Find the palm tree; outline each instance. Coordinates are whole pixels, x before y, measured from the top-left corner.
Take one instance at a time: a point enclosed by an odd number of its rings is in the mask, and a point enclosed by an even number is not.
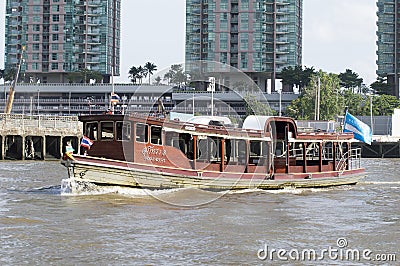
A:
[[[147,62],[144,67],[146,69],[147,73],[149,76],[149,83],[150,85],[150,80],[152,74],[153,76],[153,71],[157,71],[157,66],[154,64],[150,62]]]
[[[139,72],[137,67],[133,66],[132,66],[129,71],[128,73],[129,75],[128,77],[130,78],[132,83],[136,83],[136,81],[138,77],[138,72]]]
[[[142,80],[144,76],[145,78],[147,74],[146,69],[141,66],[140,65],[137,69],[138,71],[137,76],[139,80],[139,83],[142,84]]]
[[[170,71],[165,74],[163,79],[166,80],[168,85],[170,85],[172,76],[172,74]]]
[[[161,79],[162,80],[160,76],[157,76],[155,79],[155,83],[153,84],[158,85],[162,84],[161,83]]]

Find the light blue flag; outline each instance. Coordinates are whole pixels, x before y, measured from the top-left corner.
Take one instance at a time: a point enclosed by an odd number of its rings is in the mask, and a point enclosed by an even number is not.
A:
[[[372,139],[372,131],[370,127],[352,115],[350,113],[346,112],[344,123],[344,128],[343,132],[350,132],[354,134],[354,138],[358,140],[362,141],[370,145],[371,145]]]

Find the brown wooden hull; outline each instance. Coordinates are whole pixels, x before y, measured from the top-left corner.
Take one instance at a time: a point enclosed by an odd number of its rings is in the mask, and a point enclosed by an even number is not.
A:
[[[114,185],[145,188],[152,188],[156,189],[165,188],[193,188],[219,190],[252,189],[252,188],[265,189],[306,188],[326,187],[355,184],[366,175],[364,169],[360,169],[341,171],[335,171],[314,173],[280,174],[271,175],[264,173],[247,173],[231,172],[201,171],[189,169],[156,166],[143,164],[131,163],[126,162],[99,158],[80,156],[75,156],[75,160],[66,160],[62,162],[68,168],[69,178],[80,181],[88,182],[103,185]]]

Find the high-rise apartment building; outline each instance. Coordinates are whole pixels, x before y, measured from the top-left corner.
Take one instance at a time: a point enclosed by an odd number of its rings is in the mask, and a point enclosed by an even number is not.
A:
[[[377,44],[378,48],[377,53],[378,57],[377,64],[378,68],[376,73],[380,76],[387,77],[388,82],[392,88],[392,94],[399,98],[399,80],[400,58],[400,0],[377,0],[378,11],[377,13],[378,17]]]
[[[269,83],[274,91],[275,78],[284,67],[302,65],[302,12],[303,0],[186,0],[186,65],[189,71],[193,68],[193,63],[200,60],[214,61],[226,64],[236,68],[246,73],[259,85],[262,90],[266,91]]]
[[[109,82],[114,68],[114,75],[119,75],[120,71],[120,6],[121,0],[6,0],[5,70],[15,68],[19,59],[23,45],[25,46],[24,61],[21,68],[21,77],[27,82],[62,83],[67,82],[68,73],[79,71],[85,68],[102,74],[105,82]]]

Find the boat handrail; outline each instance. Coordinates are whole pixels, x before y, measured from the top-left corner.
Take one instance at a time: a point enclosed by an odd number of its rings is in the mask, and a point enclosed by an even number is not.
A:
[[[346,170],[347,164],[347,159],[349,159],[349,168],[350,170],[357,169],[361,168],[361,148],[353,148],[343,154],[337,166],[337,171],[339,171],[340,175]]]

